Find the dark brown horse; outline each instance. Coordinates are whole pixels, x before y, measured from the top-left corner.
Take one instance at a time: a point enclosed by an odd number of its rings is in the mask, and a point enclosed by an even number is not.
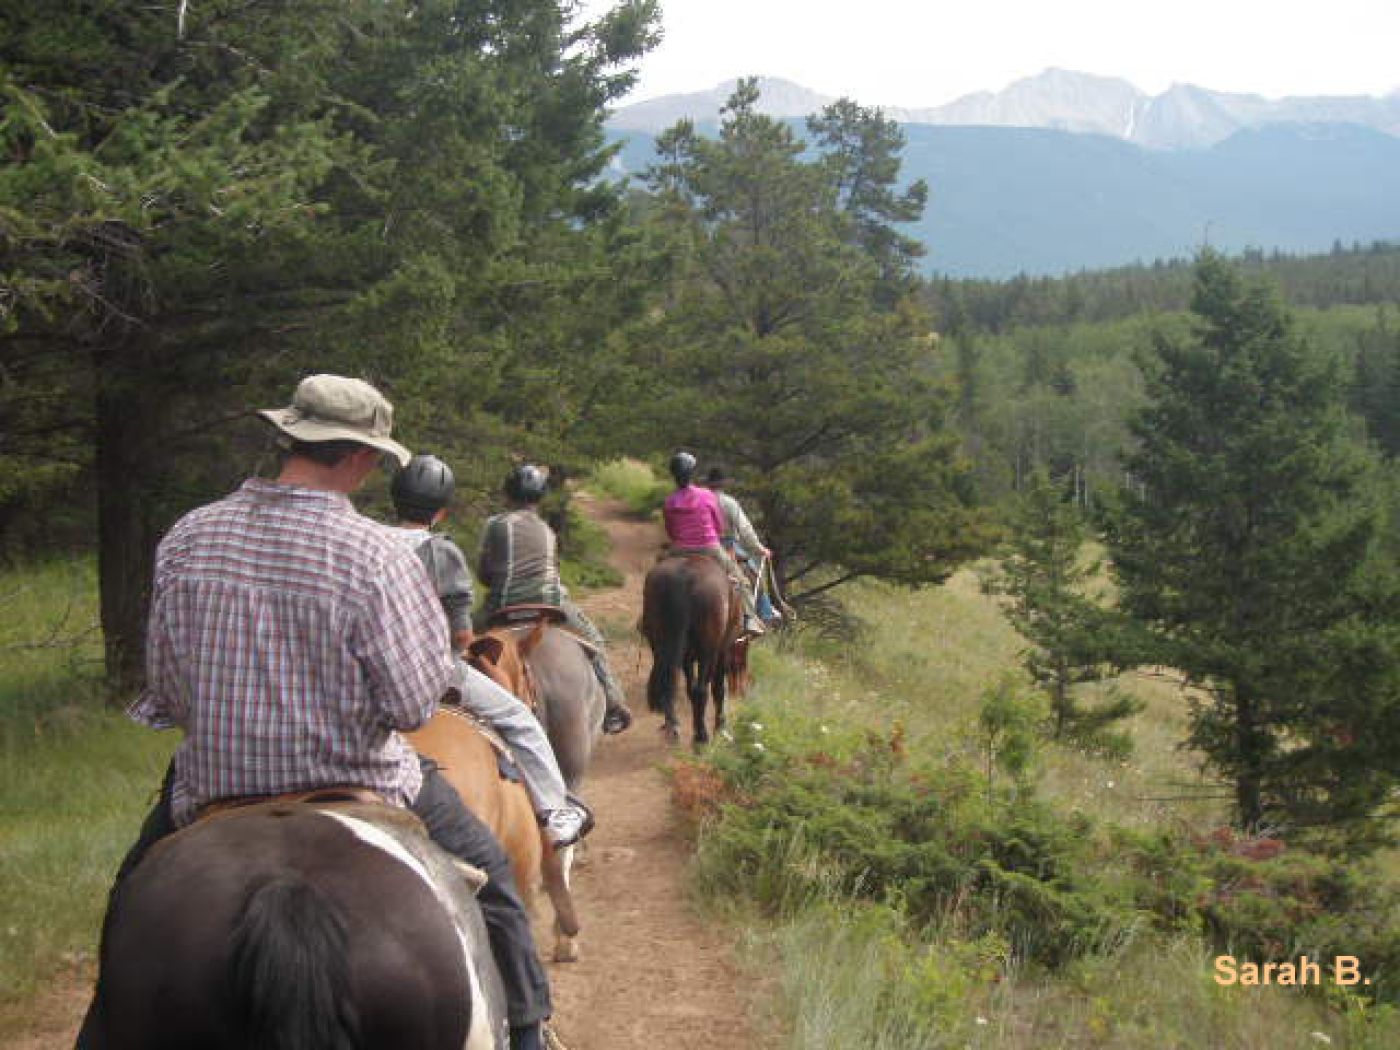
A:
[[[664,715],[664,730],[672,744],[679,740],[679,729],[674,707],[674,678],[678,669],[684,674],[692,710],[693,743],[698,749],[711,739],[704,723],[707,696],[714,701],[714,731],[719,734],[725,726],[726,677],[731,649],[740,632],[742,606],[727,573],[717,560],[703,554],[667,557],[650,569],[644,584],[642,630],[649,643],[653,661],[647,688],[648,708]]]
[[[364,1047],[413,1047],[425,1050],[500,1050],[506,1043],[504,1001],[479,913],[463,868],[431,843],[413,817],[384,805],[266,803],[207,818],[153,846],[114,896],[103,931],[96,998],[80,1045],[95,1050],[349,1050]]]

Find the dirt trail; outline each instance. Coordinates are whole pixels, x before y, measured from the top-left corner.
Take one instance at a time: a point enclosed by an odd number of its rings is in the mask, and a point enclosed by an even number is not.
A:
[[[558,1031],[569,1050],[642,1050],[664,1045],[669,1050],[749,1050],[760,1046],[748,1018],[729,943],[700,920],[689,905],[683,887],[688,846],[678,830],[667,781],[660,768],[669,755],[658,730],[658,719],[645,711],[645,676],[650,657],[642,659],[637,638],[611,647],[610,658],[625,687],[636,718],[632,728],[620,736],[604,738],[583,792],[598,815],[598,827],[589,838],[588,863],[576,872],[575,889],[584,925],[581,962],[552,966]],[[625,575],[624,587],[589,596],[580,603],[597,623],[631,623],[641,611],[641,583],[662,539],[656,525],[629,518],[616,503],[593,503],[581,497],[578,502],[607,529],[613,543],[613,564]],[[540,925],[541,944],[550,943]]]
[[[569,1050],[758,1050],[762,1045],[751,1026],[729,942],[702,922],[687,901],[683,884],[689,847],[679,831],[662,766],[669,757],[654,716],[645,712],[645,660],[636,639],[614,645],[610,655],[637,717],[632,728],[620,736],[604,738],[583,791],[599,818],[582,865],[574,870],[574,888],[584,926],[580,962],[549,965],[554,988],[557,1030]],[[641,608],[641,582],[661,540],[656,525],[629,518],[619,505],[579,498],[580,505],[606,528],[613,542],[612,562],[626,576],[623,587],[588,596],[581,604],[599,624],[634,623]],[[58,977],[30,1015],[43,1019],[23,1032],[7,1032],[0,1016],[0,1048],[7,1050],[70,1050],[87,1003],[94,968],[86,959]],[[540,945],[551,946],[547,901],[542,901],[535,922]]]

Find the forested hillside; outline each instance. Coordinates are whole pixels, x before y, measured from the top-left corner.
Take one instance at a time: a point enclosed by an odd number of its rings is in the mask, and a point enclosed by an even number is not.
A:
[[[1205,243],[1232,254],[1255,248],[1302,253],[1323,252],[1338,239],[1347,243],[1400,236],[1400,206],[1388,190],[1400,177],[1400,138],[1355,125],[1285,125],[1243,130],[1208,148],[1176,152],[1152,150],[1103,135],[1028,127],[938,126],[903,123],[905,178],[927,182],[933,203],[909,231],[930,249],[920,268],[929,275],[1010,279],[1019,274],[1054,276],[1139,262],[1188,258]],[[650,160],[654,134],[609,128],[609,136],[624,145],[613,174],[637,176]]]

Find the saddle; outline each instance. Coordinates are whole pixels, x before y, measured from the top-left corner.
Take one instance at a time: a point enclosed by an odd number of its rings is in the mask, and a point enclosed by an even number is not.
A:
[[[558,606],[541,603],[523,603],[500,607],[488,617],[488,626],[513,626],[541,621],[548,623],[563,623],[566,618],[562,609]]]
[[[600,654],[598,647],[566,626],[567,617],[561,607],[545,604],[518,604],[503,607],[492,614],[487,621],[488,627],[518,628],[540,623],[561,628],[564,634],[582,647],[591,659]]]

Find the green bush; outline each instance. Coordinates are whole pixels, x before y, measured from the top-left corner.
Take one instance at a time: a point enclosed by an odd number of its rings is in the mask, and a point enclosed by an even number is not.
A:
[[[619,459],[595,466],[587,481],[591,488],[624,503],[632,513],[642,517],[649,517],[659,511],[672,487],[663,479],[658,479],[648,464],[630,459]]]
[[[567,525],[560,537],[561,579],[570,588],[604,588],[621,586],[623,576],[609,561],[611,545],[604,529],[590,518],[584,516],[571,506],[567,510]]]
[[[1084,815],[1062,816],[1020,784],[1003,788],[969,763],[918,764],[905,757],[899,727],[886,736],[850,731],[820,732],[804,719],[768,716],[737,724],[732,748],[716,748],[705,759],[722,781],[721,801],[700,842],[697,876],[714,893],[747,899],[771,916],[788,921],[814,906],[839,899],[893,907],[920,936],[1005,942],[1022,964],[1055,971],[1076,958],[1117,949],[1145,930],[1206,936],[1213,947],[1253,961],[1284,961],[1305,952],[1315,960],[1342,954],[1360,957],[1371,997],[1397,998],[1394,970],[1400,962],[1400,932],[1394,924],[1396,899],[1376,880],[1326,857],[1269,846],[1101,828]]]

